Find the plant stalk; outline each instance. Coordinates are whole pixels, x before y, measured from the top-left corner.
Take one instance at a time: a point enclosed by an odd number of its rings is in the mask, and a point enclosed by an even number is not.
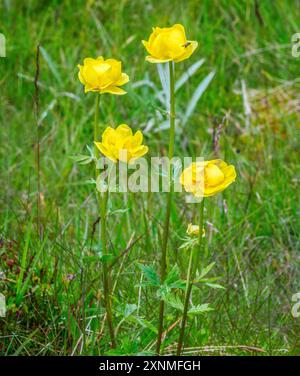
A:
[[[96,96],[95,110],[94,125],[94,141],[96,141],[98,140],[98,136],[99,118],[100,98],[100,94],[97,93]],[[99,156],[99,152],[98,149],[94,143],[94,153],[96,158],[100,157]],[[96,179],[97,177],[97,167],[96,169]]]
[[[107,260],[104,260],[102,264],[103,264],[103,279],[104,297],[106,313],[108,326],[110,335],[111,343],[111,347],[114,348],[116,347],[115,334],[113,323],[112,311],[111,304],[110,287],[109,278],[109,273],[108,269]],[[101,228],[101,232],[102,254],[107,256],[107,247],[106,226],[107,206],[108,198],[108,191],[104,192],[102,197],[100,197]]]
[[[37,179],[37,231],[40,242],[42,239],[41,215],[41,199],[40,168],[40,135],[39,112],[40,108],[39,97],[39,85],[40,63],[40,47],[41,46],[37,45],[36,52],[36,68],[34,81],[35,91],[34,100],[35,106],[36,128],[36,157]]]
[[[161,267],[160,272],[161,284],[163,284],[166,275],[167,259],[167,248],[169,233],[169,228],[171,207],[173,192],[173,175],[171,165],[171,160],[174,155],[175,129],[175,108],[174,85],[174,66],[173,62],[169,62],[170,84],[170,112],[169,119],[170,123],[169,140],[169,150],[168,154],[169,160],[169,190],[167,198],[167,204],[165,220],[163,230],[163,234],[161,256]],[[160,351],[162,340],[163,327],[164,313],[164,301],[160,300],[158,332],[156,349],[156,353],[160,355]]]
[[[116,347],[115,334],[114,330],[112,313],[111,302],[110,290],[109,275],[107,260],[102,261],[103,269],[103,279],[104,301],[105,305],[107,322],[111,341],[111,347],[114,348]],[[100,192],[98,195],[98,199],[100,212],[101,222],[101,233],[102,255],[107,255],[107,241],[106,232],[107,210],[108,194],[108,190],[101,196]],[[95,115],[94,130],[94,140],[97,141],[100,132],[98,131],[100,99],[100,94],[97,94],[96,101]],[[97,148],[94,144],[94,153],[97,160],[99,156],[99,153]],[[95,174],[97,180],[98,174],[98,169],[96,164],[96,170]]]
[[[198,245],[198,249],[194,248],[191,252],[189,260],[188,273],[187,272],[186,290],[184,303],[184,307],[179,337],[177,348],[177,352],[176,355],[180,357],[183,344],[186,323],[187,321],[187,317],[189,302],[190,297],[193,283],[199,262],[202,246],[203,231],[204,203],[204,197],[200,203],[199,212],[199,226]]]

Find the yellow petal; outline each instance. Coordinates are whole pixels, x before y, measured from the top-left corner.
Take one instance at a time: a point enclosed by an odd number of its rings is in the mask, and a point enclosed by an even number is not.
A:
[[[88,84],[85,84],[84,91],[86,93],[91,91],[93,92],[97,92],[100,90],[98,89],[93,87]]]
[[[81,75],[84,81],[92,87],[95,88],[98,86],[98,77],[96,72],[93,68],[93,67],[89,65],[85,65],[81,71]]]
[[[147,153],[148,153],[149,148],[147,146],[143,145],[141,146],[132,153],[134,160],[135,160],[141,157]]]
[[[127,83],[128,81],[129,83],[129,76],[127,74],[123,73],[121,74],[121,78],[117,81],[115,83],[116,86],[121,86]]]
[[[111,67],[111,71],[109,72],[109,76],[111,80],[111,82],[115,84],[120,78],[121,76],[121,72],[122,64],[121,62],[114,59],[108,59],[104,61],[106,62],[105,63],[110,65]]]
[[[229,165],[222,169],[223,172],[225,176],[225,180],[227,181],[230,180],[234,181],[236,178],[236,171],[234,166],[233,165]]]
[[[211,163],[205,167],[205,185],[212,186],[216,187],[224,182],[224,178],[225,178],[224,174],[220,168],[216,165]]]
[[[142,40],[142,43],[146,49],[149,54],[150,54],[152,53],[151,48],[150,42],[148,42],[144,40]]]
[[[103,133],[102,136],[102,143],[106,145],[113,144],[115,141],[116,136],[115,133],[116,133],[115,129],[111,127],[107,127]]]
[[[175,63],[177,63],[189,58],[191,56],[198,46],[198,42],[196,41],[189,41],[186,43],[190,43],[186,48],[185,46],[185,50],[183,54],[179,56],[175,59],[174,60]]]
[[[118,87],[114,86],[111,86],[107,87],[105,89],[101,89],[101,93],[110,93],[116,95],[123,95],[127,93],[126,91]]]
[[[132,141],[132,146],[135,147],[142,144],[143,142],[143,135],[141,131],[139,129],[134,135]]]
[[[120,124],[116,129],[117,134],[123,137],[127,137],[132,136],[132,131],[130,127],[126,124]]]
[[[193,236],[198,236],[199,234],[199,225],[193,225],[191,222],[189,225],[188,223],[187,231],[186,231],[188,235]],[[202,232],[202,237],[206,236],[205,235],[205,230],[203,227]]]
[[[146,56],[145,60],[151,63],[163,63],[173,60],[171,59],[160,59],[150,56]]]
[[[228,164],[224,161],[220,159],[216,159],[207,161],[205,162],[208,164],[212,163],[217,165],[218,167],[222,169],[226,167]]]
[[[104,156],[105,156],[111,160],[116,163],[117,161],[117,160],[109,148],[106,147],[106,146],[99,142],[94,142],[96,146]]]
[[[96,60],[97,59],[89,58],[85,58],[83,62],[84,62],[84,66],[91,64],[95,64]]]
[[[173,27],[174,28],[178,29],[183,35],[184,39],[186,39],[185,30],[183,25],[181,24],[174,24]]]

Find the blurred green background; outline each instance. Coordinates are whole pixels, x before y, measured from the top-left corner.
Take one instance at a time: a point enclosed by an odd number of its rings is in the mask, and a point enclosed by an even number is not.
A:
[[[176,65],[176,80],[201,58],[205,62],[176,93],[177,114],[184,114],[195,89],[210,72],[216,72],[185,125],[179,116],[175,152],[177,156],[196,155],[212,158],[217,155],[236,166],[238,179],[226,192],[209,200],[205,213],[207,237],[207,245],[202,258],[203,265],[217,262],[209,276],[218,276],[223,289],[213,289],[203,286],[193,293],[193,302],[197,304],[209,302],[215,311],[189,320],[184,354],[205,354],[272,355],[297,354],[299,350],[299,320],[291,316],[292,295],[300,291],[299,276],[299,130],[300,111],[299,76],[300,59],[292,56],[292,35],[300,31],[300,2],[295,0],[273,0],[132,1],[19,1],[0,1],[0,32],[6,36],[6,58],[0,58],[1,215],[0,228],[0,290],[7,298],[7,316],[0,319],[0,353],[5,354],[43,355],[84,354],[153,354],[157,323],[157,299],[155,289],[142,285],[145,278],[138,264],[150,265],[157,269],[165,204],[165,194],[111,195],[109,225],[110,252],[118,259],[111,273],[114,288],[113,303],[118,334],[118,348],[113,352],[109,348],[104,316],[98,240],[97,208],[93,185],[85,182],[94,176],[92,166],[77,166],[69,156],[85,152],[93,140],[94,94],[85,94],[77,76],[77,66],[86,57],[113,57],[123,61],[123,69],[130,77],[126,97],[102,96],[100,117],[103,127],[124,122],[136,129],[142,128],[151,156],[167,154],[168,130],[158,128],[167,116],[153,89],[142,82],[151,82],[161,91],[157,67],[144,61],[145,51],[140,40],[147,39],[153,26],[169,26],[175,23],[183,23],[188,39],[199,41],[199,47],[190,59]],[[196,219],[197,207],[185,203],[183,193],[174,198],[169,249],[169,266],[179,263],[181,276],[185,277],[187,252],[179,249],[188,224]],[[36,120],[34,110],[35,53],[38,43],[41,47],[39,84],[40,92],[41,160],[41,194],[44,235],[41,243],[36,232]],[[177,340],[179,311],[168,305],[164,327],[170,330],[164,342],[164,354],[173,353]],[[213,146],[213,131],[220,125],[219,153]],[[83,332],[86,336],[83,347]]]

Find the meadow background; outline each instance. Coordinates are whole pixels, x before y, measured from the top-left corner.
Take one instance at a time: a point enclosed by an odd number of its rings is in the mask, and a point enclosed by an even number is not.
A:
[[[209,302],[215,310],[203,316],[197,316],[188,322],[184,354],[282,355],[299,353],[299,320],[291,316],[292,295],[300,291],[299,274],[299,181],[300,59],[291,55],[291,36],[300,30],[300,2],[295,0],[267,0],[139,1],[78,1],[18,1],[0,1],[0,31],[7,39],[7,58],[0,58],[1,219],[0,224],[0,291],[7,298],[7,316],[0,319],[0,351],[2,355],[149,354],[154,353],[158,312],[158,302],[155,289],[144,285],[145,277],[139,263],[159,269],[158,264],[166,195],[161,193],[145,194],[112,195],[108,225],[110,252],[117,258],[111,272],[114,289],[113,301],[118,337],[117,350],[110,350],[104,315],[98,240],[98,212],[93,186],[85,182],[93,176],[92,165],[78,166],[69,156],[86,152],[86,145],[91,145],[93,136],[94,94],[85,95],[77,77],[77,66],[84,58],[102,55],[123,60],[123,69],[132,79],[126,87],[128,94],[122,97],[103,96],[100,117],[103,126],[127,123],[135,129],[144,129],[145,142],[150,148],[150,156],[167,154],[168,131],[158,127],[167,116],[152,87],[146,84],[134,85],[141,80],[150,81],[161,89],[156,67],[144,61],[146,53],[140,41],[149,37],[152,26],[168,26],[179,22],[185,26],[188,38],[199,42],[199,47],[190,59],[176,65],[176,80],[201,58],[206,61],[176,93],[176,112],[184,113],[190,99],[199,83],[213,70],[215,75],[186,123],[178,122],[175,151],[176,156],[196,155],[211,159],[217,155],[236,166],[238,178],[225,192],[209,200],[205,211],[207,242],[201,263],[217,262],[209,276],[218,276],[223,289],[203,287],[193,293],[193,304]],[[172,210],[169,249],[169,267],[178,261],[182,275],[185,276],[187,253],[180,248],[188,224],[197,217],[196,205],[186,204],[184,194],[176,194]],[[36,126],[34,99],[35,54],[37,44],[41,45],[40,74],[41,188],[43,239],[40,243],[36,228],[37,181],[35,164]],[[166,310],[165,329],[169,330],[163,345],[164,354],[174,353],[179,330],[179,312],[169,305]],[[213,145],[213,130],[221,124],[219,151]]]

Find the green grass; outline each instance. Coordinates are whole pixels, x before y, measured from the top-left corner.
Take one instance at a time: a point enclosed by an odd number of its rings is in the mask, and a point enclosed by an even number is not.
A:
[[[300,7],[297,1],[258,1],[260,9],[255,11],[254,1],[157,1],[42,1],[5,1],[0,4],[0,30],[7,38],[7,58],[0,58],[1,216],[0,270],[6,275],[0,282],[0,291],[7,297],[8,315],[0,320],[0,354],[48,355],[112,353],[104,317],[101,262],[98,258],[99,226],[95,223],[99,215],[93,185],[84,183],[93,176],[92,166],[77,166],[69,156],[86,152],[86,144],[92,145],[94,94],[85,95],[77,77],[77,65],[84,57],[101,55],[122,59],[125,72],[131,77],[127,96],[121,97],[103,96],[100,116],[102,125],[125,122],[137,130],[160,105],[149,88],[132,89],[131,84],[146,77],[160,85],[155,66],[144,61],[145,51],[140,41],[148,37],[152,26],[181,23],[186,27],[188,38],[199,41],[199,47],[192,58],[176,66],[177,79],[194,61],[205,57],[205,63],[176,96],[176,107],[183,110],[199,81],[215,68],[216,74],[185,128],[177,133],[175,152],[177,156],[194,155],[213,157],[211,128],[221,122],[225,113],[229,114],[220,142],[220,156],[237,167],[238,180],[223,193],[207,201],[205,217],[219,231],[212,231],[206,227],[208,241],[201,262],[205,266],[214,260],[215,266],[208,276],[220,276],[219,282],[225,289],[202,288],[193,290],[193,304],[209,303],[215,310],[188,321],[185,353],[197,354],[280,355],[299,353],[299,320],[291,316],[292,295],[300,291],[299,276],[299,234],[300,230],[299,177],[299,58],[292,58],[290,42],[292,34],[299,32]],[[144,286],[145,278],[138,264],[152,266],[159,271],[159,256],[166,195],[157,193],[139,194],[112,194],[108,228],[110,251],[118,260],[112,268],[114,320],[118,327],[117,354],[154,353],[158,313],[158,300],[155,287]],[[172,210],[168,258],[169,270],[177,261],[184,279],[187,266],[187,252],[179,249],[188,223],[196,221],[197,206],[185,203],[184,194],[176,194]],[[34,89],[35,49],[39,42],[46,53],[41,55],[40,100],[42,119],[41,164],[42,205],[44,236],[40,243],[36,229],[36,196]],[[150,132],[144,134],[151,156],[166,154],[168,145],[168,131]],[[247,131],[240,80],[245,80],[249,94],[254,88],[264,99],[251,100],[252,114]],[[168,334],[163,345],[165,355],[175,350],[179,331],[178,323]],[[165,328],[171,327],[181,317],[176,309],[166,306]],[[84,347],[81,337],[83,329],[89,324]]]

